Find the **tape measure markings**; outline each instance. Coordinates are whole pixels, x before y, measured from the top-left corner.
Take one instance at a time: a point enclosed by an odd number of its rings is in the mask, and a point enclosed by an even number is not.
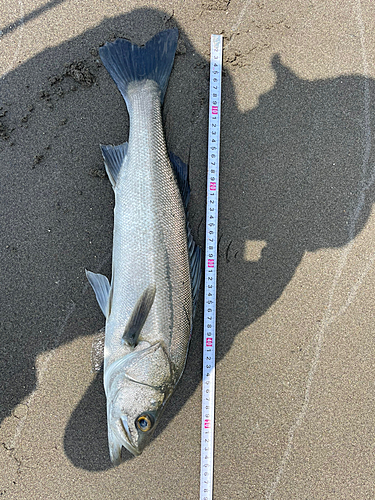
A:
[[[220,126],[221,110],[222,51],[222,35],[211,35],[210,87],[209,106],[208,162],[207,167],[207,196],[206,219],[205,269],[203,359],[202,400],[201,451],[200,500],[211,500],[213,493],[214,423],[215,401],[215,345],[216,323],[216,295],[217,261],[218,209],[219,183]]]

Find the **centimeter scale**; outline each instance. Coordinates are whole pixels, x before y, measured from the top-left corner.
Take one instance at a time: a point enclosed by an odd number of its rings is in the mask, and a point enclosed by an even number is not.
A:
[[[209,102],[208,164],[207,169],[207,195],[206,218],[205,269],[203,359],[202,402],[201,451],[200,500],[211,500],[213,496],[213,466],[214,444],[215,376],[215,347],[217,256],[218,212],[219,180],[220,125],[221,107],[222,43],[222,35],[211,35],[210,87]]]

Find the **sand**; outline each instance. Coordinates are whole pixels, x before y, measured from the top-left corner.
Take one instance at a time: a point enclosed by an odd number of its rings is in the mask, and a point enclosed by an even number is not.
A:
[[[0,31],[0,254],[1,260],[0,343],[0,497],[6,499],[184,500],[199,498],[202,313],[202,293],[185,373],[150,445],[138,459],[124,453],[124,463],[113,469],[108,458],[103,374],[91,372],[92,341],[105,322],[85,277],[85,268],[110,276],[114,198],[104,169],[98,144],[119,144],[128,138],[128,118],[125,105],[98,57],[98,46],[121,35],[140,45],[162,29],[179,27],[180,41],[163,111],[168,148],[190,164],[190,220],[197,242],[204,247],[209,48],[211,32],[224,34],[224,47],[217,330],[217,370],[214,499],[265,499],[269,500],[364,499],[375,498],[374,294],[375,276],[374,150],[375,84],[375,8],[370,0],[340,2],[227,0],[144,1],[3,0]]]

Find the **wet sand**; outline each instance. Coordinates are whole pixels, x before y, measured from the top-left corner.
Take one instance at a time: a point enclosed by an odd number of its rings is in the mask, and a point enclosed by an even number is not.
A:
[[[375,8],[369,0],[342,3],[285,1],[219,0],[173,2],[67,1],[4,1],[0,31],[0,217],[1,225],[0,380],[0,497],[6,499],[135,499],[199,499],[202,312],[202,293],[186,369],[149,447],[136,459],[125,453],[123,464],[113,469],[108,456],[102,373],[91,373],[92,341],[105,322],[85,277],[85,268],[110,276],[114,201],[111,185],[104,172],[99,144],[119,144],[128,138],[128,117],[123,100],[98,57],[97,47],[120,36],[141,44],[163,29],[178,26],[181,35],[162,115],[168,148],[190,164],[191,196],[189,210],[192,229],[198,243],[204,248],[209,46],[211,32],[224,34],[224,48],[218,288],[215,465],[214,499],[255,499],[369,499],[375,496],[374,300],[375,214],[373,209],[375,172],[374,133],[375,103]]]

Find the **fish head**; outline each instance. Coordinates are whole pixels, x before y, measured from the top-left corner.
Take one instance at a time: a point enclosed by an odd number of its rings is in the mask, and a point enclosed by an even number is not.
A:
[[[121,449],[124,447],[135,456],[140,455],[152,436],[164,407],[165,395],[162,391],[146,386],[129,381],[128,385],[124,384],[122,388],[116,395],[107,408],[108,420],[108,436],[111,461],[116,465],[121,462]]]
[[[134,455],[140,455],[152,436],[159,421],[165,405],[173,390],[172,372],[168,356],[159,343],[140,351],[136,351],[125,357],[113,367],[110,373],[110,380],[105,381],[107,400],[108,439],[111,461],[116,465],[121,462],[121,451],[123,446]]]

